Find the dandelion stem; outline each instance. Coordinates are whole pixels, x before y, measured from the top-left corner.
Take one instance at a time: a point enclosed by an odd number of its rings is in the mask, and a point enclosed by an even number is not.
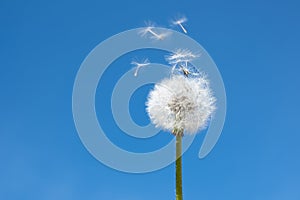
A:
[[[182,140],[183,130],[181,129],[177,130],[175,130],[176,134],[176,200],[183,200],[182,187],[182,156],[181,158],[182,150]]]

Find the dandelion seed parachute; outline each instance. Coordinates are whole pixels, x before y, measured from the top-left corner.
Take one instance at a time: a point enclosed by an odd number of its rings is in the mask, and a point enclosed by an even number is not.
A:
[[[186,22],[187,20],[187,18],[185,17],[183,17],[177,20],[172,22],[174,25],[179,25],[183,32],[186,33],[187,33],[187,30],[186,29],[182,24]]]
[[[136,66],[136,69],[134,73],[134,76],[137,76],[138,74],[139,69],[142,67],[144,67],[150,65],[150,63],[148,59],[143,60],[142,62],[132,61],[131,64]]]
[[[198,57],[200,56],[197,54],[192,53],[190,50],[186,49],[177,49],[174,53],[170,55],[165,57],[166,61],[171,65],[172,65],[185,62],[189,62]]]
[[[200,56],[200,55],[192,53],[190,50],[186,49],[177,49],[175,52],[165,57],[166,61],[172,66],[172,68],[171,72],[173,73],[177,70],[175,69],[182,71],[182,69],[187,69],[189,68],[188,63],[195,59],[196,58]],[[195,73],[192,73],[192,75],[195,75]]]
[[[175,128],[184,129],[186,133],[194,134],[206,127],[207,123],[211,117],[216,108],[215,104],[216,100],[211,91],[208,80],[203,76],[196,78],[187,78],[181,75],[174,75],[170,78],[166,79],[155,85],[154,89],[149,94],[146,104],[147,108],[146,109],[152,123],[156,125],[156,126],[165,130],[171,131]]]
[[[159,33],[152,29],[156,28],[154,27],[146,27],[142,29],[139,33],[141,36],[145,37],[149,35],[150,35],[150,38],[156,40],[163,40],[168,37],[171,33],[172,32],[163,32]]]
[[[140,35],[143,37],[150,37],[151,39],[158,40],[163,40],[168,37],[171,33],[170,31],[159,31],[156,29],[155,29],[156,27],[154,23],[152,22],[146,22],[146,27],[142,28],[139,32],[139,36]]]

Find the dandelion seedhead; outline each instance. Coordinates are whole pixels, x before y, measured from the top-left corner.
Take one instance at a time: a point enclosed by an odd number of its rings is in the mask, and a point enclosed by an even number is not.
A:
[[[151,120],[156,126],[166,130],[172,131],[175,129],[181,129],[191,134],[196,133],[200,130],[204,129],[206,125],[216,108],[215,103],[216,100],[211,91],[208,80],[203,76],[196,78],[187,78],[181,75],[175,75],[170,78],[162,80],[160,83],[156,84],[153,90],[149,94],[148,99],[146,104],[147,108],[147,112]]]
[[[144,59],[142,62],[134,61],[131,62],[132,65],[135,65],[136,69],[134,73],[134,76],[137,76],[138,74],[139,69],[142,67],[144,67],[150,65],[150,63],[148,59]]]
[[[186,29],[183,25],[183,22],[184,24],[187,20],[187,18],[186,17],[182,17],[182,18],[177,19],[179,20],[172,21],[173,26],[174,25],[177,25],[181,28],[183,32],[187,34],[187,30]]]

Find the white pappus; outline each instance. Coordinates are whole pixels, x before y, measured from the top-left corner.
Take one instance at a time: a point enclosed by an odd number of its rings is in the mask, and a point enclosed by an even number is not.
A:
[[[146,109],[152,123],[156,125],[156,126],[165,130],[172,131],[175,129],[182,129],[189,134],[193,134],[205,128],[216,108],[216,100],[209,86],[209,82],[204,75],[196,78],[188,78],[181,75],[174,75],[169,78],[163,80],[159,83],[155,85],[153,90],[149,94],[146,104],[147,108]]]

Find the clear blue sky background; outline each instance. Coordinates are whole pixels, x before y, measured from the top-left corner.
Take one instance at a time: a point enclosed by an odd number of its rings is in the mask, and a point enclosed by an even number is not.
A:
[[[75,200],[124,199],[133,200],[174,199],[174,164],[156,172],[138,175],[122,173],[106,167],[91,156],[82,144],[77,134],[73,121],[71,108],[73,83],[78,69],[85,56],[100,42],[117,33],[132,28],[143,26],[144,20],[152,20],[162,25],[167,25],[170,19],[180,13],[184,14],[189,18],[188,25],[189,35],[199,42],[210,54],[218,66],[223,77],[227,92],[228,108],[226,123],[220,140],[209,156],[203,160],[199,160],[197,154],[205,133],[198,135],[193,145],[184,156],[184,196],[186,200],[218,200],[222,199],[235,200],[300,200],[300,146],[299,124],[300,48],[300,2],[295,0],[239,1],[163,1],[159,0],[145,1],[69,1],[65,0],[41,1],[0,0],[0,95],[0,200],[28,200]],[[135,146],[137,151],[145,151],[139,141],[123,136],[114,123],[111,114],[107,111],[103,124],[111,133],[112,140],[130,150]],[[149,88],[145,87],[135,93],[137,107],[130,108],[141,124],[147,122],[143,102]],[[100,92],[109,92],[109,85],[114,83],[113,73],[108,72],[106,78],[107,89]],[[157,139],[144,148],[154,149],[161,144]],[[122,61],[125,67],[130,62],[129,58]],[[110,70],[117,72],[113,66]]]

